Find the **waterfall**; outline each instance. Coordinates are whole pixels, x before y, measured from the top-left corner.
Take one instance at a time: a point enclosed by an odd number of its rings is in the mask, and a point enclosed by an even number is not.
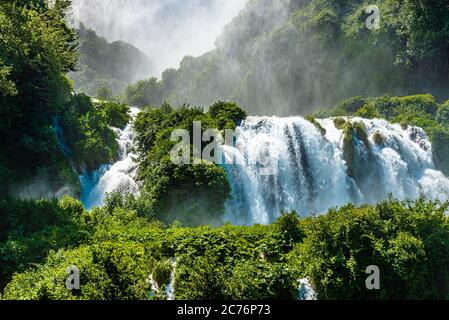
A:
[[[298,280],[299,284],[297,300],[309,301],[313,301],[317,300],[317,294],[315,290],[313,288],[308,278]]]
[[[237,164],[224,166],[232,189],[232,198],[226,203],[226,220],[234,223],[247,225],[256,223],[267,224],[272,222],[279,216],[280,210],[294,210],[303,215],[321,214],[333,207],[341,206],[351,202],[358,205],[367,203],[372,204],[386,199],[389,194],[400,200],[415,199],[422,194],[431,199],[443,201],[449,200],[449,180],[441,172],[436,170],[433,163],[431,143],[422,129],[415,127],[403,128],[399,125],[378,119],[370,120],[359,118],[345,119],[353,123],[363,123],[368,137],[368,142],[353,134],[349,148],[345,143],[345,135],[342,129],[337,128],[333,119],[316,120],[326,132],[321,132],[317,126],[300,117],[283,118],[271,117],[249,117],[237,128],[235,145],[222,147],[226,158],[235,160]],[[266,161],[259,161],[269,157],[269,167]]]
[[[56,139],[59,148],[66,158],[70,159],[71,155],[71,152],[66,143],[65,138],[64,140],[63,130],[60,125],[59,123],[59,119],[57,116],[53,116],[55,117],[52,117],[52,124]]]
[[[123,193],[134,194],[138,192],[138,186],[136,181],[136,177],[138,165],[134,159],[138,156],[134,153],[133,142],[134,134],[131,121],[124,130],[115,129],[118,137],[117,141],[119,145],[120,153],[120,157],[118,161],[112,165],[103,165],[93,172],[84,172],[80,177],[82,189],[81,201],[88,210],[95,206],[102,206],[106,193],[117,191]],[[133,120],[139,112],[139,108],[131,108],[131,114]]]

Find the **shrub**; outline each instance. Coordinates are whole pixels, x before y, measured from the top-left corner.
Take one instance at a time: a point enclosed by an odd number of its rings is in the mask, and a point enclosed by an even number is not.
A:
[[[296,264],[302,275],[311,277],[321,299],[446,299],[449,292],[449,288],[446,284],[448,280],[449,240],[449,225],[445,213],[447,206],[421,199],[414,203],[399,202],[392,200],[381,203],[376,206],[367,206],[356,208],[350,205],[337,210],[330,210],[328,214],[315,219],[310,218],[306,229],[306,237],[303,243],[296,246],[295,250],[290,253],[291,258]],[[369,291],[365,288],[366,268],[371,265],[379,266],[381,274],[381,289]]]
[[[228,103],[220,101],[211,105],[208,112],[217,122],[219,130],[228,129],[235,129],[236,126],[240,124],[242,120],[244,120],[247,116],[246,112],[234,103],[228,102]]]
[[[334,121],[334,124],[337,129],[342,130],[345,128],[346,124],[346,120],[343,118],[336,118],[332,121]]]

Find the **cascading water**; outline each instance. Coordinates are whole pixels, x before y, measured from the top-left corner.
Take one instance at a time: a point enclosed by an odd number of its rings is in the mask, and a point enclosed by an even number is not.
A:
[[[55,117],[52,118],[52,122],[53,128],[58,146],[64,155],[65,157],[70,158],[71,154],[71,152],[66,143],[65,138],[64,140],[63,130],[60,125],[59,122],[59,118],[55,116]]]
[[[356,136],[352,137],[351,158],[355,161],[348,161],[348,152],[345,148],[345,135],[342,129],[337,129],[333,119],[316,120],[326,131],[325,135],[313,124],[302,118],[250,117],[237,129],[235,147],[224,146],[224,155],[228,160],[234,158],[238,165],[225,165],[232,189],[232,199],[226,204],[227,220],[239,224],[270,223],[278,217],[280,210],[295,210],[301,214],[318,214],[326,212],[330,208],[340,206],[351,202],[356,204],[375,203],[384,200],[391,194],[398,199],[415,199],[422,194],[431,199],[449,200],[449,179],[435,169],[432,158],[432,147],[427,136],[422,129],[414,127],[403,128],[383,120],[370,120],[359,118],[345,119],[354,123],[363,123],[369,138],[368,145]],[[270,158],[269,167],[266,161],[259,160]]]
[[[257,223],[266,224],[273,222],[279,215],[281,210],[294,210],[303,215],[326,213],[329,208],[341,206],[351,202],[355,204],[375,203],[386,199],[389,194],[398,199],[415,199],[423,194],[430,199],[449,200],[449,179],[435,169],[432,158],[432,145],[422,129],[415,127],[406,128],[378,119],[346,118],[350,123],[363,123],[368,137],[365,141],[353,134],[351,141],[351,148],[348,152],[343,130],[337,128],[333,119],[316,120],[327,132],[322,132],[312,123],[300,117],[283,118],[271,117],[248,117],[236,130],[235,146],[222,146],[227,163],[232,159],[238,164],[224,165],[232,190],[232,198],[226,204],[226,220],[235,224],[248,225]],[[132,124],[118,132],[121,154],[120,161],[112,165],[104,165],[94,172],[81,175],[82,201],[87,208],[103,205],[105,193],[116,191],[127,193],[138,193],[138,186],[135,179],[138,164],[134,161]],[[134,118],[139,110],[133,107],[132,113]]]
[[[137,156],[134,152],[133,142],[134,134],[131,121],[124,130],[117,129],[118,142],[120,150],[120,160],[112,165],[103,165],[92,173],[84,172],[80,179],[82,187],[82,193],[81,200],[85,207],[89,209],[95,206],[101,206],[107,193],[117,191],[129,194],[136,194],[138,191],[138,185],[136,181],[136,177],[138,165],[134,160]],[[139,108],[131,108],[131,114],[133,120],[139,112]]]
[[[297,300],[312,301],[317,300],[317,294],[315,290],[313,288],[308,278],[298,280],[299,284]]]

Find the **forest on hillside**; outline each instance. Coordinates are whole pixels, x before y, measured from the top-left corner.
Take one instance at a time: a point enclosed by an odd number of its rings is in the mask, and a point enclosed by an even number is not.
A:
[[[138,49],[122,42],[109,43],[92,30],[72,28],[65,19],[71,0],[56,0],[51,7],[46,0],[3,0],[0,9],[0,299],[9,300],[344,300],[443,300],[449,298],[449,91],[449,6],[447,1],[389,0],[376,1],[383,14],[379,30],[366,30],[365,1],[299,0],[250,0],[241,13],[225,28],[216,49],[199,57],[185,57],[178,70],[167,69],[160,80],[151,76],[130,85],[152,65]],[[203,136],[212,129],[220,135],[230,130],[237,133],[223,155],[241,156],[241,165],[219,164],[194,156],[212,142],[204,138],[196,145],[195,134]],[[268,140],[268,150],[277,155],[280,168],[270,175],[259,174],[264,165],[250,163],[249,158],[265,153]],[[185,163],[173,163],[174,133],[180,129],[187,133],[189,154]],[[94,192],[108,190],[108,182],[116,188],[103,194],[102,205],[89,208],[82,201],[88,184]],[[375,290],[367,289],[367,267],[375,265],[381,270],[381,287]],[[68,289],[67,280],[71,266],[80,272],[80,287]],[[117,183],[123,177],[136,183],[139,192],[133,192]]]
[[[379,29],[368,30],[365,25],[371,13],[365,13],[368,3],[363,0],[336,1],[332,0],[314,0],[310,1],[294,0],[251,0],[216,41],[216,49],[199,57],[185,57],[177,70],[169,69],[164,72],[160,81],[139,82],[128,91],[128,102],[139,104],[160,105],[164,100],[175,105],[187,102],[198,105],[209,105],[218,99],[234,101],[246,107],[249,114],[288,116],[295,114],[307,115],[317,108],[333,107],[340,101],[353,96],[377,97],[387,94],[397,96],[432,93],[440,101],[447,99],[449,60],[448,38],[449,28],[447,24],[449,13],[447,1],[391,0],[379,0],[369,4],[378,6],[381,13]],[[136,98],[144,96],[144,100]]]

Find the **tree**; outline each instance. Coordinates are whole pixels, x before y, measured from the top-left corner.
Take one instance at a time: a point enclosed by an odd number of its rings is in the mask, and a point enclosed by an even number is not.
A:
[[[62,110],[71,93],[71,86],[64,74],[69,71],[74,70],[77,58],[76,34],[64,22],[63,17],[70,4],[68,0],[56,1],[54,8],[50,10],[45,0],[23,1],[6,0],[0,4],[0,134],[0,167],[11,180],[22,179],[35,174],[38,168],[46,167],[53,171],[64,161],[58,149],[52,129],[52,118]],[[8,180],[3,180],[2,187],[8,186]]]
[[[111,89],[107,87],[101,87],[97,89],[97,91],[96,95],[98,99],[107,100],[111,99],[113,94]]]
[[[138,82],[134,85],[128,86],[125,93],[126,101],[130,105],[139,107],[148,106],[156,106],[162,104],[162,88],[161,84],[157,80],[157,78],[151,78],[147,80],[142,80]]]

